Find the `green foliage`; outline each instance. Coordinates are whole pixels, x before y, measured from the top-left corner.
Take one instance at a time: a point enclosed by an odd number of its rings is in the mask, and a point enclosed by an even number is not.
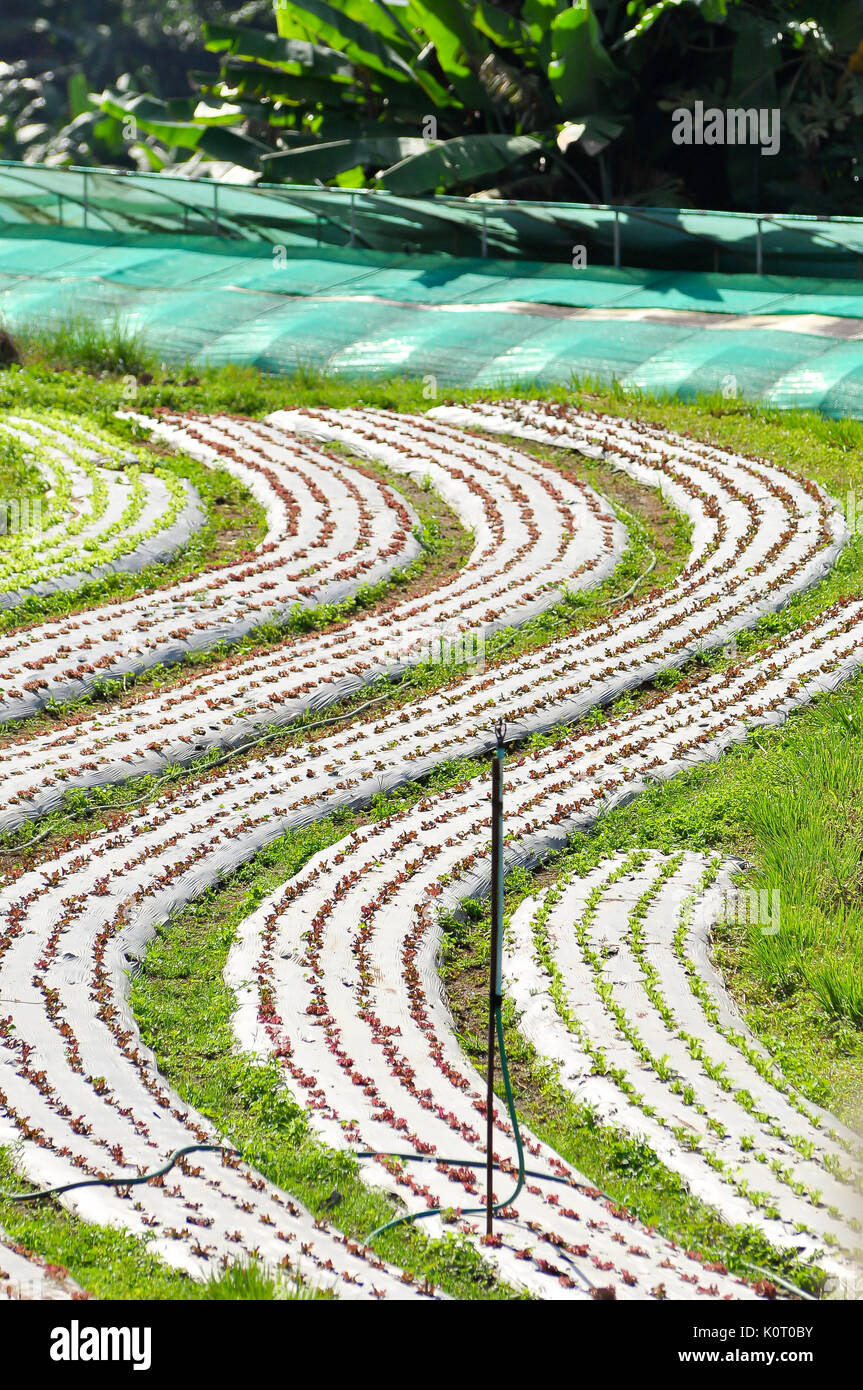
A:
[[[371,1230],[397,1214],[391,1198],[374,1186],[374,1167],[362,1167],[350,1152],[328,1148],[314,1137],[307,1110],[289,1094],[275,1059],[265,1065],[235,1049],[231,1021],[236,1001],[223,980],[227,956],[239,922],[278,884],[299,871],[312,855],[346,834],[356,817],[343,813],[282,836],[231,876],[225,887],[212,890],[173,918],[151,942],[132,990],[132,1003],[145,1040],[155,1048],[161,1073],[202,1113],[209,1117],[256,1169],[301,1200],[313,1212],[354,1239],[363,1240]],[[432,1239],[414,1225],[389,1230],[376,1241],[375,1251],[420,1281],[428,1281],[459,1299],[508,1299],[517,1296],[495,1276],[478,1251],[460,1236]],[[253,1288],[257,1273],[234,1271],[228,1279],[232,1288],[245,1278]]]
[[[201,1284],[180,1270],[173,1269],[152,1251],[152,1237],[140,1238],[115,1227],[95,1225],[73,1214],[53,1200],[27,1204],[11,1203],[5,1194],[35,1189],[16,1170],[17,1149],[0,1146],[0,1225],[7,1240],[15,1241],[49,1263],[66,1270],[85,1291],[98,1298],[136,1301],[169,1300],[174,1301],[219,1298],[268,1298],[276,1294],[265,1293],[263,1277],[230,1266],[207,1284]],[[311,1297],[308,1289],[285,1285],[285,1296]]]
[[[301,1301],[323,1299],[325,1295],[296,1279],[277,1278],[272,1275],[258,1262],[254,1260],[246,1263],[238,1262],[230,1265],[218,1275],[212,1275],[204,1285],[201,1296],[204,1300],[259,1301]]]
[[[33,0],[14,6],[15,14],[4,13],[0,62],[0,158],[57,164],[110,164],[149,170],[188,159],[188,152],[161,146],[150,137],[132,138],[123,120],[99,110],[90,94],[112,86],[131,99],[137,93],[191,95],[189,65],[210,67],[209,78],[215,77],[215,64],[202,45],[201,21],[242,16],[244,24],[270,23],[271,0],[252,0],[238,11],[231,0],[171,0],[143,6],[133,0]]]
[[[341,0],[274,0],[277,34],[211,17],[203,26],[206,45],[222,64],[218,80],[198,74],[201,101],[161,102],[117,87],[92,98],[108,119],[134,122],[133,131],[161,161],[190,153],[237,165],[248,179],[380,188],[406,195],[485,192],[507,197],[824,211],[858,210],[855,167],[863,153],[858,117],[863,113],[863,28],[858,0],[770,0],[757,8],[740,0],[575,0],[512,0],[504,6],[485,0]],[[672,112],[698,102],[709,106],[780,110],[782,122],[780,151],[766,159],[757,145],[683,148],[672,141]]]
[[[126,321],[120,320],[104,326],[85,314],[71,316],[48,327],[36,325],[15,331],[15,340],[27,357],[75,363],[82,370],[124,374],[140,373],[149,363],[149,356],[141,334]]]

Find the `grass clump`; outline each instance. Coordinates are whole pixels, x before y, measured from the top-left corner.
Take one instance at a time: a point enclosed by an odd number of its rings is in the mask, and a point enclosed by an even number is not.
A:
[[[276,1061],[264,1064],[236,1050],[230,1023],[236,1003],[224,980],[225,963],[239,922],[277,885],[296,872],[314,854],[346,834],[355,818],[345,813],[280,837],[219,887],[175,916],[151,942],[132,988],[132,1004],[145,1044],[154,1048],[161,1072],[189,1103],[213,1121],[253,1167],[299,1199],[313,1213],[358,1241],[400,1212],[391,1198],[374,1186],[375,1164],[360,1164],[348,1151],[331,1149],[314,1137],[306,1110],[288,1093]],[[435,1241],[411,1224],[385,1233],[375,1243],[376,1253],[403,1269],[417,1285],[439,1287],[459,1299],[501,1300],[518,1296],[501,1282],[470,1243],[456,1234]]]

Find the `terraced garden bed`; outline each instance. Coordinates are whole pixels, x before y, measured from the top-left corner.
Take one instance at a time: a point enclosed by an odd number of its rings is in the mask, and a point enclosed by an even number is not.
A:
[[[298,1290],[342,1298],[741,1299],[854,1295],[859,1282],[861,1137],[854,1100],[863,1071],[856,761],[863,555],[841,507],[853,477],[859,427],[765,416],[747,405],[628,402],[587,389],[430,403],[402,383],[358,389],[216,372],[189,387],[141,386],[131,404],[116,384],[22,370],[0,381],[5,467],[14,486],[42,487],[44,527],[0,540],[8,623],[0,639],[0,1117],[5,1182],[0,1197],[0,1253],[64,1267],[58,1290],[113,1291],[93,1267],[122,1231],[113,1288],[120,1296],[210,1296],[219,1279],[288,1278]],[[488,762],[497,718],[506,721],[506,1024],[522,1141],[501,1096],[493,1119],[501,1217],[491,1240],[483,1234],[485,980],[489,870]],[[89,1183],[60,1194],[47,1218],[9,1200],[10,1186]],[[511,1201],[521,1141],[530,1171]],[[190,1144],[168,1175],[138,1182]],[[397,1214],[423,1219],[371,1238]]]

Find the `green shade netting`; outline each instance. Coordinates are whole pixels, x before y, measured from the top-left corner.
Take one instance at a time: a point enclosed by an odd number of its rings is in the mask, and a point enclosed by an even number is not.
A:
[[[400,198],[386,193],[288,185],[245,185],[121,171],[69,169],[0,161],[0,220],[7,225],[60,225],[73,229],[218,235],[239,240],[345,245],[385,251],[463,256],[486,254],[571,263],[573,245],[585,244],[591,263],[612,262],[617,233],[622,263],[652,268],[709,270],[733,273],[756,271],[759,244],[763,270],[777,274],[856,278],[863,276],[863,219],[717,212],[683,209],[609,207],[580,204],[509,203],[475,198]]]
[[[575,268],[568,260],[530,259],[518,249],[524,243],[554,254],[574,245],[573,227],[609,233],[614,209],[481,206],[456,200],[406,200],[366,194],[350,197],[328,191],[254,189],[144,177],[0,165],[0,318],[14,332],[81,319],[109,329],[120,322],[134,330],[169,363],[249,363],[275,373],[310,365],[345,375],[432,377],[441,387],[522,382],[552,383],[586,375],[658,392],[724,391],[787,406],[799,404],[863,418],[863,282],[856,279],[863,223],[791,219],[809,276],[777,274],[782,228],[764,229],[764,274],[689,267],[679,249],[714,252],[692,236],[702,223],[738,249],[752,237],[753,219],[724,214],[664,213],[624,224],[646,250],[666,247],[665,263],[617,267],[593,259]],[[489,256],[475,254],[483,215]],[[473,254],[443,254],[457,250],[462,238]],[[345,244],[352,220],[356,245]]]

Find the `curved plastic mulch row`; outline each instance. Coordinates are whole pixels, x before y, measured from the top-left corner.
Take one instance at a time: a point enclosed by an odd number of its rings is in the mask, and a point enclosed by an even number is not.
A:
[[[662,485],[694,521],[692,558],[678,580],[583,633],[466,678],[416,704],[207,779],[129,815],[34,870],[8,874],[0,896],[0,1022],[0,1101],[24,1137],[23,1164],[29,1175],[46,1184],[125,1169],[136,1174],[181,1144],[214,1138],[212,1127],[167,1087],[140,1041],[127,1001],[127,971],[156,927],[279,834],[341,807],[364,805],[381,786],[394,786],[447,757],[488,747],[490,719],[503,715],[520,733],[551,726],[744,627],[823,574],[841,543],[844,528],[822,493],[776,469],[641,427],[569,414],[548,429],[612,453],[633,477]],[[476,1206],[481,1184],[465,1160],[483,1158],[484,1091],[455,1037],[435,968],[442,930],[436,911],[484,888],[488,874],[488,791],[482,777],[425,799],[408,811],[359,830],[316,858],[245,921],[230,962],[240,1043],[276,1060],[322,1136],[335,1145],[412,1151],[435,1159],[430,1165],[375,1165],[373,1180],[391,1186],[412,1210]],[[506,770],[510,863],[533,863],[607,808],[744,738],[749,728],[779,719],[858,669],[863,605],[852,601],[833,608],[758,655],[587,732],[512,758]],[[470,1217],[455,1222],[508,1281],[543,1298],[753,1297],[760,1289],[681,1251],[605,1199],[536,1137],[527,1135],[530,1167],[566,1182],[533,1179],[490,1245]],[[69,1200],[86,1215],[154,1234],[156,1250],[194,1272],[256,1249],[350,1295],[421,1293],[234,1160],[200,1154],[172,1182],[135,1188],[133,1201],[109,1189],[91,1189]],[[170,421],[167,430],[194,430],[208,446],[229,431],[247,447],[266,430],[267,447],[295,458],[301,447],[285,426],[341,441],[384,461],[403,454],[412,470],[433,467],[440,453],[484,458],[503,481],[519,466],[508,447],[473,439],[449,424],[373,413],[300,412],[277,423]],[[526,471],[517,477],[524,541],[490,523],[486,554],[466,581],[478,588],[524,545],[527,567],[514,593],[552,601],[557,558],[532,516]],[[290,654],[314,651],[302,642],[287,648],[284,676],[300,701],[317,698],[319,671],[290,670]],[[562,515],[572,505],[553,471],[536,464],[535,496]],[[514,1138],[502,1108],[495,1116],[499,1158],[512,1170]],[[480,616],[494,623],[506,597],[479,592]],[[52,777],[63,755],[45,746],[37,770]],[[610,529],[593,552],[607,564],[616,539]],[[812,1108],[791,1106],[801,1125],[818,1125]],[[529,427],[514,408],[506,417],[507,433]],[[217,738],[235,707],[230,704],[212,719]],[[829,1138],[856,1163],[848,1135]],[[358,622],[338,639],[351,642],[364,626]],[[562,502],[543,486],[551,473]],[[369,657],[359,639],[350,660]],[[788,1144],[795,1133],[783,1109]]]
[[[17,446],[24,461],[37,469],[43,479],[45,492],[2,499],[0,520],[5,536],[0,562],[0,610],[17,607],[29,596],[44,596],[60,591],[70,591],[113,572],[137,572],[173,557],[205,522],[205,514],[194,486],[163,468],[143,469],[134,451],[62,414],[9,415],[0,422],[0,443]]]
[[[561,878],[543,897],[522,902],[510,924],[505,952],[507,989],[518,1011],[519,1028],[579,1102],[589,1104],[601,1119],[645,1140],[685,1181],[692,1192],[733,1222],[756,1227],[771,1243],[819,1262],[851,1290],[860,1256],[863,1162],[860,1139],[817,1107],[800,1099],[744,1024],[709,961],[709,931],[720,919],[768,932],[780,930],[780,906],[766,893],[753,899],[736,889],[726,866],[694,853],[670,855],[640,851],[607,859],[584,877]]]
[[[384,675],[394,678],[443,647],[457,659],[481,654],[487,635],[504,624],[518,624],[556,601],[564,580],[588,587],[607,578],[623,551],[626,533],[593,491],[498,445],[482,446],[451,430],[428,430],[421,421],[375,420],[371,429],[335,417],[325,436],[440,490],[475,538],[471,554],[461,571],[426,595],[390,603],[383,612],[251,657],[230,659],[215,670],[119,709],[103,711],[80,724],[0,749],[0,767],[9,796],[1,820],[10,827],[57,804],[70,787],[103,785],[189,761],[208,749],[236,747],[308,710],[320,710]],[[296,438],[275,427],[244,422],[243,428],[259,449],[272,437],[287,445]],[[223,449],[238,431],[235,421],[210,428]],[[78,639],[64,632],[64,647]]]

